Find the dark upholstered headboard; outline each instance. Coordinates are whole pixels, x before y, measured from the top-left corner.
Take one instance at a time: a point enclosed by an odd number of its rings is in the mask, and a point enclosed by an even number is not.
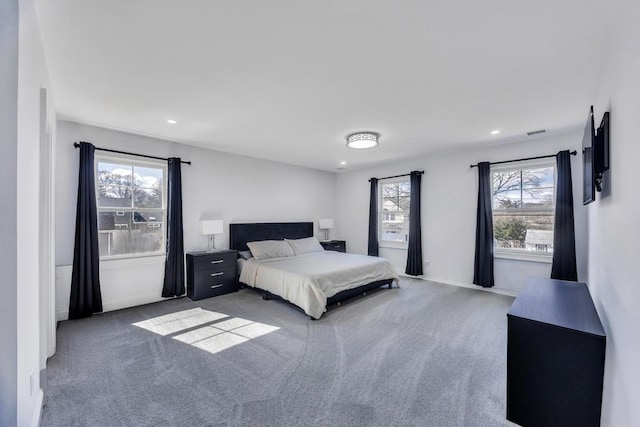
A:
[[[308,237],[312,237],[314,232],[314,222],[291,222],[289,223],[244,223],[230,224],[230,249],[239,251],[248,250],[246,243],[254,241],[271,240],[295,239]]]

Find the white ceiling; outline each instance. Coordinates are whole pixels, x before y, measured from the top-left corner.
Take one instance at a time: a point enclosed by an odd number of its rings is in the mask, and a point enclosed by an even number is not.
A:
[[[601,0],[403,0],[327,0],[321,1],[287,0],[212,1],[208,0],[39,0],[37,7],[56,109],[60,118],[174,140],[193,145],[332,171],[344,160],[349,170],[391,159],[409,158],[437,150],[522,139],[525,132],[545,128],[555,132],[583,124],[593,98],[603,53],[604,33],[600,9],[607,6]],[[356,152],[345,147],[345,135],[358,129],[380,132],[380,147]],[[490,134],[494,128],[502,131],[497,137]],[[165,121],[170,118],[178,121],[174,126]]]

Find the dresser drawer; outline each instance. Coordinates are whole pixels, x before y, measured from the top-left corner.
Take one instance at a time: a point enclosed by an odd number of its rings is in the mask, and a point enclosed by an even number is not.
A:
[[[332,241],[326,241],[320,242],[324,249],[327,250],[341,252],[346,252],[346,242],[342,240],[334,240]]]
[[[199,255],[193,258],[194,264],[194,269],[197,271],[201,270],[216,269],[222,267],[226,267],[235,266],[237,258],[237,253],[235,252],[230,253],[226,252],[222,253],[215,253],[201,255]]]
[[[231,279],[235,280],[236,269],[232,267],[227,267],[223,268],[218,267],[207,270],[203,270],[195,271],[194,276],[194,280],[197,286],[201,284],[213,284],[218,283],[225,282]]]
[[[190,298],[194,300],[202,299],[237,291],[238,290],[234,268],[226,268],[219,271],[202,271],[196,272],[192,286],[188,286],[187,293]]]

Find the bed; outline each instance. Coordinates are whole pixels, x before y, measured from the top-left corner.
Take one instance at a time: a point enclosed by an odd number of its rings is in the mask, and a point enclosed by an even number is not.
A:
[[[282,299],[294,305],[315,320],[319,319],[329,306],[338,305],[344,300],[387,285],[391,290],[394,281],[398,284],[398,277],[392,265],[382,258],[326,251],[321,249],[316,251],[263,258],[258,257],[245,260],[240,259],[240,285],[261,292],[264,299]],[[230,248],[242,252],[249,250],[248,243],[255,248],[254,242],[279,241],[284,247],[286,238],[295,248],[297,242],[313,241],[313,222],[296,222],[294,223],[260,223],[230,224]]]

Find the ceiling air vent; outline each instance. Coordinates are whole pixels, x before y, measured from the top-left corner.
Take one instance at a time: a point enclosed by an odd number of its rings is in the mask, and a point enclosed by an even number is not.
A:
[[[542,130],[538,130],[527,132],[527,135],[530,136],[546,133],[548,131],[545,129],[540,129]]]

